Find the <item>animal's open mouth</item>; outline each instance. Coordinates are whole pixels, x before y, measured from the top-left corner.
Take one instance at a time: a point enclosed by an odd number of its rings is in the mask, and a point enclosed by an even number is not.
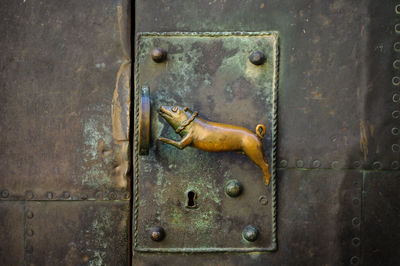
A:
[[[168,117],[172,118],[172,116],[166,112],[163,108],[160,108],[159,110],[159,114],[163,117]]]

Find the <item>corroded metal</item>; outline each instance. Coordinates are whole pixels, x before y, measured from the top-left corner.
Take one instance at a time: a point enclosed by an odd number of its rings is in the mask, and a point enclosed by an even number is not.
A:
[[[135,131],[134,176],[133,247],[135,252],[236,252],[273,251],[277,249],[276,200],[276,170],[275,166],[277,146],[277,95],[279,51],[277,32],[199,32],[155,33],[140,33],[136,41],[135,82]],[[264,185],[262,171],[245,155],[227,152],[208,152],[190,147],[180,150],[156,140],[162,136],[166,139],[172,139],[174,134],[183,134],[200,118],[194,111],[172,128],[166,125],[157,114],[159,105],[175,106],[179,103],[191,107],[207,119],[221,122],[228,126],[233,125],[240,125],[244,128],[256,128],[257,122],[267,127],[263,141],[263,152],[270,165],[271,183],[268,188]],[[139,156],[139,124],[140,90],[142,86],[149,86],[151,90],[151,144],[148,156]],[[161,223],[168,234],[168,239],[157,244],[148,237],[148,229]],[[149,52],[153,47],[168,47],[168,64],[155,64]],[[244,188],[243,193],[237,198],[229,197],[225,191],[225,185],[232,179],[240,180]],[[260,232],[259,240],[251,243],[243,241],[242,230],[247,224],[253,224]],[[256,66],[249,61],[249,51],[263,51],[268,60],[262,65]],[[260,204],[259,199],[261,195],[265,196],[267,204]],[[253,138],[258,138],[256,133],[249,132]],[[228,219],[229,226],[225,225],[224,219]],[[179,109],[170,107],[170,111]]]
[[[266,127],[262,124],[257,125],[254,133],[247,129],[242,127],[226,124],[212,122],[198,117],[198,113],[191,111],[188,107],[172,106],[162,106],[160,109],[160,115],[172,126],[176,133],[180,134],[183,138],[178,142],[171,139],[160,137],[159,140],[163,142],[174,146],[180,149],[190,146],[209,152],[217,152],[236,151],[245,153],[252,161],[262,169],[264,182],[268,187],[271,176],[268,163],[264,157],[263,150],[263,146],[261,141],[266,132]]]
[[[156,48],[151,51],[151,56],[154,62],[160,63],[166,60],[167,56],[167,52],[164,49],[160,48]]]

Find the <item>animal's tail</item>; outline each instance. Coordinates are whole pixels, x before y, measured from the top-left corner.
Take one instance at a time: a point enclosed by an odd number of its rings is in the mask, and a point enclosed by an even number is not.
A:
[[[256,127],[256,132],[257,136],[261,139],[263,138],[266,132],[266,128],[265,125],[261,124],[258,124]],[[261,132],[260,130],[261,128]]]

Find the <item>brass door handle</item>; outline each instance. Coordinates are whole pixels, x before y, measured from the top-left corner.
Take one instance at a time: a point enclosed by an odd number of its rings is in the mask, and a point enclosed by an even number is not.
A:
[[[183,137],[180,141],[160,137],[159,140],[163,142],[174,146],[180,149],[190,146],[206,151],[211,152],[240,151],[244,153],[258,166],[262,169],[265,185],[269,185],[271,176],[269,170],[269,165],[263,153],[263,145],[261,141],[266,132],[266,128],[263,124],[258,124],[254,133],[243,127],[232,125],[212,122],[198,117],[198,113],[191,111],[188,107],[170,106],[162,106],[159,110],[160,115],[172,126],[176,133]]]
[[[139,107],[139,137],[138,135],[139,153],[141,155],[148,155],[149,153],[150,137],[150,100],[149,95],[150,97],[150,91],[149,87],[145,86],[144,85],[141,89],[141,93]]]

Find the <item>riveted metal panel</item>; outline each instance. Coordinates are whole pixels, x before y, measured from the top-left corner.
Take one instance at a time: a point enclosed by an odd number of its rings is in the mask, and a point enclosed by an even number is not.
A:
[[[236,252],[269,251],[276,249],[276,224],[275,159],[276,151],[277,121],[276,112],[279,56],[278,35],[273,32],[250,33],[245,32],[225,33],[142,33],[138,36],[135,78],[137,96],[142,86],[150,86],[152,144],[148,156],[140,156],[135,152],[135,162],[134,235],[134,246],[136,251],[163,252]],[[191,148],[181,151],[177,148],[164,145],[157,141],[161,134],[173,138],[175,133],[159,119],[158,110],[161,105],[179,105],[188,107],[209,120],[234,124],[255,129],[257,124],[265,124],[268,129],[263,141],[265,155],[270,164],[272,178],[270,187],[265,187],[261,170],[245,156],[232,153],[209,153]],[[225,194],[225,185],[230,180],[238,180],[243,186],[243,194],[236,198],[232,198]],[[251,243],[242,239],[242,230],[249,225],[256,226],[260,233],[257,241]],[[153,242],[149,236],[151,227],[161,225],[166,230],[166,238],[161,242]],[[153,61],[150,52],[158,46],[168,52],[167,61],[159,63]],[[185,208],[187,192],[192,190],[197,193],[198,208],[194,209]],[[265,54],[266,62],[259,66],[252,64],[248,57],[254,51],[261,51]],[[138,139],[140,133],[135,131],[135,135]]]
[[[24,259],[24,222],[25,218],[24,211],[24,204],[21,202],[0,202],[0,264],[3,265],[23,265]]]
[[[27,202],[26,206],[25,235],[25,261],[27,265],[128,265],[129,257],[128,235],[129,225],[129,204],[125,202],[94,202],[90,201],[82,202],[56,202],[45,201],[41,202]]]
[[[362,173],[356,170],[350,171],[339,170],[335,171],[319,170],[279,170],[278,175],[280,180],[278,190],[279,202],[278,215],[278,234],[279,246],[278,251],[271,253],[256,252],[248,254],[239,253],[219,254],[199,254],[193,255],[171,254],[165,255],[150,253],[135,253],[133,259],[134,265],[170,265],[185,264],[189,261],[194,265],[323,265],[350,265],[351,258],[360,256],[360,245],[353,246],[353,239],[360,236],[360,224],[351,222],[360,217],[361,213],[360,201],[354,205],[354,199],[361,199]]]
[[[364,174],[363,191],[363,232],[364,240],[362,246],[363,252],[362,265],[394,265],[398,264],[398,251],[400,247],[399,238],[400,227],[399,223],[400,213],[399,193],[400,179],[400,171],[394,172],[369,172]]]
[[[74,1],[68,2],[34,1],[2,1],[0,11],[0,28],[3,37],[0,46],[0,88],[0,151],[0,190],[8,190],[9,194],[8,200],[32,199],[41,200],[94,198],[105,199],[124,199],[129,187],[127,176],[128,169],[129,135],[130,71],[129,12],[128,1]]]

